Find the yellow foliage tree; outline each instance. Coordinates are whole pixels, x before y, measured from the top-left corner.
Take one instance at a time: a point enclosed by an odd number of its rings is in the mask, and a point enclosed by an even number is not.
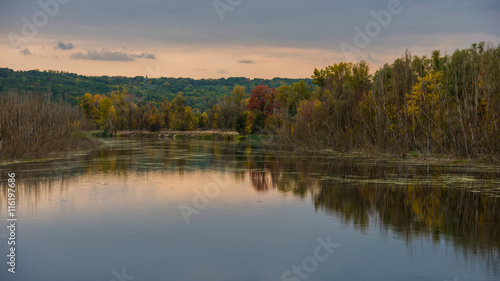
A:
[[[441,108],[440,101],[445,91],[444,90],[443,82],[444,76],[442,72],[437,71],[426,75],[425,77],[419,77],[417,83],[413,88],[411,93],[407,94],[407,111],[410,116],[421,118],[423,114],[432,114],[432,117],[436,118],[439,114]]]
[[[446,137],[443,128],[447,122],[444,117],[443,110],[446,106],[446,93],[444,85],[444,76],[442,72],[438,71],[429,73],[424,77],[419,77],[417,82],[412,89],[411,93],[407,94],[406,112],[409,118],[409,130],[412,134],[413,141],[415,146],[430,152],[431,148],[431,143],[437,144],[438,146],[443,147],[443,142]]]

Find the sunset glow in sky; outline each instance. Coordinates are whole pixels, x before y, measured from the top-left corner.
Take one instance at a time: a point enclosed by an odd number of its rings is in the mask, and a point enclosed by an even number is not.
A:
[[[373,70],[401,56],[406,48],[416,55],[430,54],[435,48],[447,53],[481,41],[500,44],[500,1],[496,0],[375,0],[348,1],[316,0],[307,1],[299,0],[190,0],[147,0],[143,1],[123,0],[18,0],[0,2],[0,67],[8,67],[17,70],[61,70],[87,75],[128,76],[214,78],[239,76],[266,78],[280,77],[299,78],[310,77],[314,68],[320,68],[342,61],[367,60]]]

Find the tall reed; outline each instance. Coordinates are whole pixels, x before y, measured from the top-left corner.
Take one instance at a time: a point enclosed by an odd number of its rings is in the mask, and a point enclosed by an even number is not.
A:
[[[0,94],[0,160],[14,160],[53,157],[69,151],[87,149],[96,145],[96,141],[86,138],[83,134],[77,133],[83,129],[83,118],[80,109],[67,104],[55,103],[50,103],[50,95],[46,95],[45,99],[39,96],[33,94],[19,93],[15,91]]]

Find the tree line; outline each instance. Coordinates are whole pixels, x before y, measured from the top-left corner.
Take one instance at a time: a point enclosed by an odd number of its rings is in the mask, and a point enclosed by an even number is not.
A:
[[[376,150],[387,150],[398,151],[403,154],[420,152],[428,154],[439,153],[458,153],[466,156],[489,155],[499,160],[500,146],[500,47],[482,42],[462,50],[456,50],[452,55],[441,55],[439,50],[433,51],[431,57],[412,56],[408,51],[391,64],[386,64],[370,76],[367,64],[363,61],[355,64],[349,63],[339,63],[320,70],[315,69],[312,78],[318,89],[304,94],[285,85],[277,89],[278,94],[285,89],[296,94],[286,94],[278,100],[280,104],[276,106],[271,118],[266,120],[269,132],[280,142],[306,144],[316,147],[332,147],[338,150],[352,150],[371,147]],[[298,97],[289,101],[290,96]]]
[[[321,69],[314,69],[311,79],[279,79],[267,80],[268,86],[258,79],[251,80],[244,78],[185,80],[192,84],[204,85],[196,95],[205,99],[206,91],[202,88],[212,83],[226,83],[223,87],[232,87],[227,94],[208,95],[216,101],[203,101],[203,107],[195,106],[191,87],[188,94],[182,90],[171,96],[164,93],[155,98],[136,91],[129,82],[142,78],[112,77],[88,77],[62,72],[41,72],[37,71],[17,72],[4,68],[0,70],[1,85],[4,89],[21,77],[31,82],[31,76],[22,74],[56,78],[66,82],[72,80],[74,84],[97,85],[91,81],[100,81],[105,85],[112,85],[112,90],[103,94],[90,91],[74,98],[74,103],[79,105],[84,117],[81,121],[90,129],[98,129],[112,133],[121,130],[184,130],[207,129],[235,130],[242,135],[257,134],[267,136],[272,142],[297,148],[332,149],[339,151],[399,152],[403,156],[410,154],[458,154],[470,157],[485,155],[496,161],[500,161],[500,47],[482,42],[443,56],[438,50],[433,51],[431,56],[416,56],[407,51],[392,63],[387,63],[373,73],[365,61],[354,63],[340,62]],[[56,99],[52,90],[43,92],[45,103],[73,104],[67,100],[68,94]],[[173,77],[146,80],[146,85],[172,82]],[[5,116],[2,134],[5,146],[6,127],[13,125],[12,118]],[[21,98],[27,93],[38,93],[29,90],[21,92],[21,96],[9,98],[12,104],[17,98],[24,103],[30,98]],[[171,91],[175,87],[164,85]],[[120,87],[118,80],[125,83]]]
[[[96,126],[104,130],[145,129],[153,131],[163,129],[183,130],[204,129],[233,129],[243,135],[252,134],[266,134],[273,142],[297,147],[330,148],[341,151],[350,151],[360,149],[373,149],[377,151],[399,151],[403,155],[410,153],[458,153],[466,156],[487,155],[498,158],[500,150],[500,47],[482,42],[465,49],[457,50],[451,55],[443,55],[436,49],[431,56],[414,56],[407,51],[392,63],[384,65],[372,75],[366,62],[350,63],[341,62],[313,72],[312,84],[305,80],[274,87],[258,84],[248,94],[244,86],[236,85],[230,93],[204,111],[188,106],[182,92],[170,100],[165,98],[159,102],[143,100],[126,91],[115,91],[108,95],[85,95],[78,101],[85,115]]]
[[[8,92],[14,90],[24,93],[32,93],[36,95],[51,93],[51,101],[68,103],[76,106],[79,97],[87,93],[94,94],[108,94],[114,91],[125,91],[147,101],[159,102],[165,98],[172,100],[179,92],[183,92],[187,104],[193,108],[197,108],[203,112],[216,103],[224,96],[229,94],[236,84],[251,89],[258,85],[265,85],[271,87],[277,87],[283,84],[289,84],[300,81],[300,79],[277,78],[268,79],[236,77],[213,79],[200,79],[167,77],[155,78],[140,76],[131,77],[117,76],[87,76],[61,71],[50,70],[44,71],[35,70],[17,71],[7,68],[0,68],[0,92]],[[312,81],[307,78],[308,83]]]

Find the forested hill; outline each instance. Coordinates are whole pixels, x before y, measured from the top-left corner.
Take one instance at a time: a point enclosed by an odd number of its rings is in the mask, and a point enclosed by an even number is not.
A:
[[[76,106],[77,99],[86,93],[95,94],[106,94],[118,90],[125,90],[145,99],[158,101],[166,97],[171,100],[180,92],[184,93],[187,105],[198,109],[202,112],[215,103],[224,95],[229,95],[235,85],[243,85],[248,93],[257,85],[264,85],[272,88],[276,88],[283,84],[289,85],[304,79],[292,79],[283,78],[265,79],[251,79],[243,77],[237,77],[213,79],[169,78],[149,78],[141,76],[132,77],[114,76],[86,76],[60,71],[41,71],[37,70],[23,71],[17,71],[7,68],[0,68],[0,93],[14,90],[44,94],[51,93],[54,101],[62,100]],[[305,79],[310,84],[312,79]]]

